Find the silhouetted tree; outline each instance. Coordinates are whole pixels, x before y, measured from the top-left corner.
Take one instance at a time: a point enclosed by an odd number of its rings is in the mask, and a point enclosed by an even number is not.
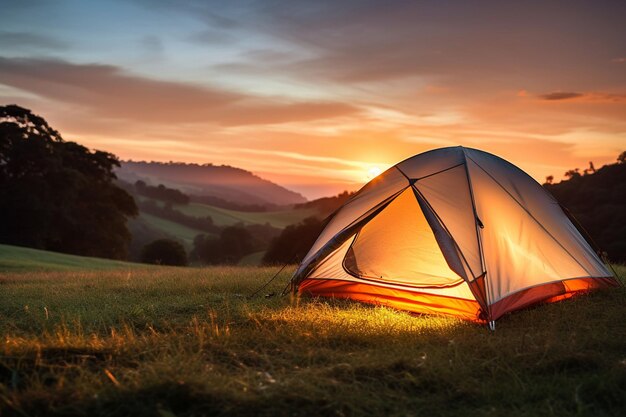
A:
[[[626,163],[626,150],[619,155],[617,159],[618,163]]]
[[[589,167],[583,171],[583,174],[586,175],[592,174],[596,172],[595,166],[594,165],[592,161],[589,162]]]
[[[176,204],[187,205],[190,200],[189,196],[176,189],[166,187],[162,183],[155,187],[148,185],[142,180],[135,181],[135,190],[137,194],[159,200],[172,204]]]
[[[243,257],[253,252],[255,249],[254,239],[250,232],[243,227],[239,226],[230,226],[223,229],[218,238],[211,237],[203,234],[197,236],[194,240],[194,248],[192,252],[194,258],[202,262],[209,264],[235,264]]]
[[[564,175],[565,177],[569,179],[573,179],[577,178],[581,176],[579,172],[579,168],[574,168],[576,169],[566,171]]]
[[[317,217],[310,217],[305,219],[300,223],[293,225],[287,226],[280,235],[271,242],[270,246],[263,259],[263,264],[282,264],[290,262],[298,263],[302,260],[313,244],[323,229],[323,224]]]
[[[0,242],[76,254],[114,258],[126,258],[128,244],[131,237],[126,224],[127,216],[136,216],[137,208],[133,199],[128,193],[114,184],[115,176],[113,168],[120,165],[118,159],[110,153],[90,150],[76,143],[64,141],[59,133],[48,125],[46,121],[29,110],[15,105],[0,107]]]
[[[546,177],[546,179],[545,183],[548,184],[552,184],[554,179],[554,176],[552,175],[550,175]]]
[[[169,239],[160,239],[150,243],[143,248],[141,256],[141,261],[145,263],[175,266],[184,266],[188,264],[187,256],[184,247],[179,242]]]
[[[595,173],[596,171],[595,167],[592,161],[589,161],[589,167],[588,169],[590,173]]]

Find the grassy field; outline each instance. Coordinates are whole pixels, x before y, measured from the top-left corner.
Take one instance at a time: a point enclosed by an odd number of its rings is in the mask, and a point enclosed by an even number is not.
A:
[[[104,259],[84,257],[39,250],[34,249],[0,244],[0,273],[7,272],[61,271],[84,270],[101,271],[119,269],[134,269],[139,268],[146,269],[146,265]]]
[[[244,267],[193,269],[155,268],[148,270],[0,273],[0,416],[44,416],[123,415],[164,417],[202,415],[297,416],[346,416],[369,415],[412,416],[561,416],[566,415],[611,416],[626,415],[626,292],[623,287],[514,313],[498,321],[496,332],[455,319],[427,316],[418,317],[385,308],[340,301],[273,297],[249,300],[244,297],[277,271],[273,268]],[[281,291],[292,271],[286,271],[264,293]],[[622,278],[626,275],[626,268],[620,267]]]
[[[286,210],[280,211],[254,212],[245,212],[225,209],[199,203],[191,203],[188,205],[181,205],[175,206],[175,209],[192,216],[199,217],[211,216],[215,224],[219,226],[227,226],[242,222],[245,224],[264,224],[268,223],[273,226],[279,228],[283,228],[289,225],[300,222],[307,217],[313,216],[318,214],[315,209]]]
[[[148,226],[161,231],[170,236],[173,236],[179,240],[188,250],[193,247],[193,239],[199,234],[208,234],[198,229],[194,229],[184,225],[165,219],[145,213],[141,213],[139,217],[140,220],[145,222]]]

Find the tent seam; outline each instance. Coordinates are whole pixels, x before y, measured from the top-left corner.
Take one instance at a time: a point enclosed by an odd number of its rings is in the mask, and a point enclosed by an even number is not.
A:
[[[485,299],[487,310],[487,314],[491,319],[490,298],[491,287],[488,284],[488,273],[484,254],[484,250],[479,228],[479,223],[484,226],[478,216],[471,179],[467,163],[467,156],[465,148],[462,148],[462,151],[464,160],[464,164],[468,186],[470,193],[470,198],[474,215],[476,236],[479,248],[479,253],[484,283],[485,293]]]
[[[447,171],[458,167],[464,165],[464,163],[460,163],[455,165],[424,176],[415,178],[411,180],[418,181],[434,176]]]
[[[455,246],[469,270],[472,275],[472,278],[475,279],[477,278],[459,245],[458,244],[445,224],[439,215],[434,209],[428,200],[418,188],[414,184],[410,187],[422,198],[429,208],[433,213]],[[418,202],[419,205],[419,199]]]

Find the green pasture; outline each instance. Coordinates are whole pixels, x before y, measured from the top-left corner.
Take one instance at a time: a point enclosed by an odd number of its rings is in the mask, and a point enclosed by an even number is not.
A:
[[[276,272],[276,268],[245,267],[173,268],[129,268],[124,264],[86,260],[61,271],[39,271],[44,255],[35,250],[32,261],[12,270],[4,266],[0,275],[0,416],[82,416],[86,415],[183,416],[626,416],[626,292],[623,287],[591,294],[510,314],[498,321],[495,333],[478,325],[446,317],[416,316],[382,307],[338,300],[263,296],[281,291],[294,268],[288,268],[254,300],[246,297]],[[624,280],[626,267],[617,267]],[[48,263],[60,263],[54,254]],[[11,256],[0,255],[4,265]]]

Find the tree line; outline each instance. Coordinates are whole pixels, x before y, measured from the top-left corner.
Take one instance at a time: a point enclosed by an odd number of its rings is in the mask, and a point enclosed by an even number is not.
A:
[[[124,190],[115,184],[114,169],[121,164],[116,156],[107,152],[90,150],[78,143],[67,141],[41,117],[17,105],[0,106],[0,242],[9,244],[80,255],[119,259],[125,259],[131,236],[126,223],[128,218],[138,215],[138,209],[133,198]]]
[[[612,262],[626,262],[626,150],[618,156],[617,163],[606,165],[596,170],[593,164],[581,174],[579,169],[569,170],[565,175],[567,179],[556,184],[546,181],[544,186],[572,216],[576,225],[598,251],[604,252]]]
[[[179,190],[166,187],[165,185],[161,184],[157,186],[150,186],[141,180],[137,180],[134,185],[134,189],[137,194],[140,195],[158,200],[173,204],[187,205],[190,201],[190,197]]]

